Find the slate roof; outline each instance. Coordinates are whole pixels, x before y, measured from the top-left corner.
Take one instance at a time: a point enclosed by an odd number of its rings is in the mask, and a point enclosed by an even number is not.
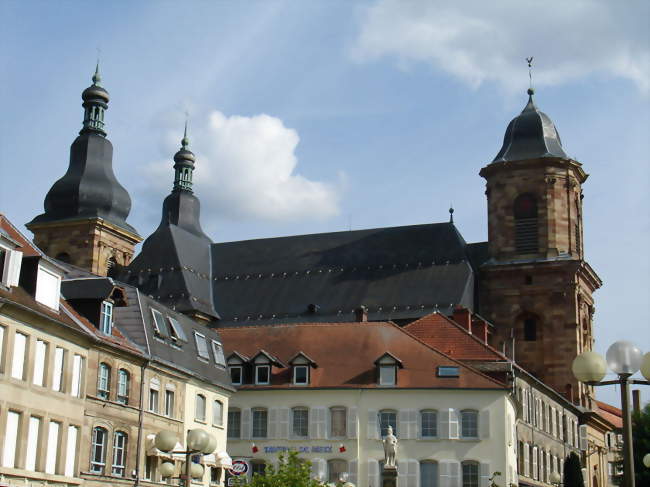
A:
[[[475,262],[479,264],[485,253],[482,244],[468,246],[452,223],[438,223],[263,239],[212,244],[213,293],[215,308],[220,316],[219,327],[238,326],[242,324],[268,324],[282,322],[350,321],[356,308],[364,304],[369,310],[369,319],[374,321],[387,320],[414,319],[436,310],[450,313],[455,305],[474,308],[475,288]],[[316,312],[310,312],[309,305],[316,305]]]
[[[378,389],[375,361],[387,352],[400,360],[404,366],[398,370],[396,388],[411,388],[452,389],[459,388],[482,389],[505,389],[505,385],[460,362],[428,346],[395,324],[387,322],[339,322],[335,323],[300,323],[234,327],[221,330],[227,354],[238,352],[242,355],[254,357],[262,348],[286,364],[298,351],[302,351],[318,363],[318,368],[311,368],[309,388],[355,388]],[[237,388],[243,390],[295,388],[300,386],[291,385],[291,367],[272,367],[270,386],[244,385]],[[437,366],[459,366],[460,372],[459,377],[437,377]]]

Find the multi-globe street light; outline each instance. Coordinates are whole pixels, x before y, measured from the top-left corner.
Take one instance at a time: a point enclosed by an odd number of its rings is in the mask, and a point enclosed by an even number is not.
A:
[[[192,455],[201,454],[210,454],[214,452],[217,446],[217,439],[212,435],[201,429],[192,429],[187,432],[186,443],[186,450],[180,451],[174,451],[178,440],[176,434],[170,431],[161,431],[156,434],[154,442],[157,449],[166,453],[172,453],[183,454],[186,456],[185,465],[185,474],[179,477],[185,481],[184,484],[187,487],[191,485],[190,478],[203,478],[204,469],[203,465],[191,461]],[[173,462],[162,462],[160,469],[160,473],[163,478],[170,477],[174,474],[175,468]]]
[[[642,351],[632,343],[625,341],[618,341],[611,345],[606,353],[606,360],[596,352],[587,351],[577,356],[574,360],[572,366],[573,373],[577,380],[591,386],[620,385],[621,389],[621,401],[623,420],[624,487],[634,487],[635,483],[634,476],[634,469],[632,435],[632,428],[629,403],[629,384],[636,384],[650,385],[650,352],[643,355]],[[602,380],[607,372],[608,366],[617,375],[619,379],[606,381]],[[639,370],[647,380],[637,380],[629,378]]]

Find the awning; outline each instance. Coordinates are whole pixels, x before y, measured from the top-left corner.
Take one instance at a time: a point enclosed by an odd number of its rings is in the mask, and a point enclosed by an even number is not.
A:
[[[232,467],[232,460],[228,453],[224,451],[219,451],[212,454],[206,455],[203,456],[203,464],[205,465],[218,467],[223,468],[228,468]]]

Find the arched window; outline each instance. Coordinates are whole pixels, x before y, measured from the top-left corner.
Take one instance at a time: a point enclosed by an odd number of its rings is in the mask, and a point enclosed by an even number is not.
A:
[[[392,410],[383,410],[379,412],[379,421],[380,433],[382,437],[387,435],[388,426],[391,426],[393,431],[393,435],[397,436],[397,415],[396,411]]]
[[[340,459],[332,459],[327,461],[328,473],[328,482],[337,483],[335,482],[343,481],[344,474],[347,474],[348,470],[348,464],[346,460]]]
[[[293,437],[304,438],[308,437],[309,433],[309,409],[302,407],[297,407],[292,409],[292,433]]]
[[[478,412],[474,410],[463,410],[460,415],[461,425],[461,438],[478,438]]]
[[[206,418],[206,397],[200,394],[196,394],[195,415],[195,420],[198,421],[205,422]]]
[[[98,374],[97,397],[107,400],[109,398],[110,390],[110,381],[111,367],[105,363],[100,363]]]
[[[118,374],[117,402],[124,404],[128,404],[129,393],[130,383],[130,375],[128,371],[124,369],[119,369]]]
[[[330,438],[343,437],[347,437],[347,408],[342,406],[338,406],[330,408]]]
[[[108,434],[106,429],[101,427],[96,427],[93,429],[90,460],[91,460],[90,469],[92,473],[103,473],[105,465],[107,436]]]
[[[479,466],[478,462],[470,461],[462,462],[462,487],[479,487]]]
[[[125,477],[127,445],[128,437],[126,433],[119,431],[114,433],[113,452],[112,474],[116,476]]]
[[[420,487],[438,487],[439,483],[438,470],[438,466],[437,462],[431,461],[421,461],[420,464]]]
[[[520,194],[515,200],[513,210],[515,222],[515,244],[516,252],[520,254],[536,253],[538,250],[538,215],[537,202],[535,196],[529,193]]]
[[[420,428],[422,438],[433,438],[438,436],[437,427],[437,412],[432,410],[424,410],[420,412]]]
[[[213,403],[213,420],[212,418],[213,425],[219,426],[223,426],[223,405],[220,401],[216,400]]]

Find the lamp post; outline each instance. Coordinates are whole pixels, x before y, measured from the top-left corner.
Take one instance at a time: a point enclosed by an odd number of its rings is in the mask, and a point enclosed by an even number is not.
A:
[[[173,451],[177,443],[177,438],[175,434],[169,431],[161,431],[156,434],[154,442],[157,449],[164,452],[169,453],[185,454],[186,458],[185,465],[185,474],[178,477],[184,480],[185,487],[190,487],[191,482],[191,478],[198,478],[202,477],[204,473],[204,467],[200,464],[194,464],[191,460],[192,455],[197,454],[209,454],[214,452],[217,446],[217,439],[202,429],[193,429],[187,431],[186,444],[186,450],[182,451]],[[161,466],[161,475],[164,477],[172,477],[174,470],[173,462],[164,462]]]
[[[555,487],[559,487],[562,483],[562,479],[559,473],[555,471],[553,471],[550,475],[549,479],[551,484],[557,486]]]
[[[644,355],[634,344],[626,341],[618,341],[610,346],[606,354],[606,361],[599,354],[590,351],[584,352],[575,358],[572,365],[572,371],[577,380],[591,386],[620,385],[621,389],[621,401],[623,420],[624,487],[635,487],[634,470],[632,430],[629,402],[629,384],[636,384],[650,385],[650,352]],[[609,367],[618,376],[617,380],[602,381]],[[647,380],[634,380],[629,378],[639,370]]]

